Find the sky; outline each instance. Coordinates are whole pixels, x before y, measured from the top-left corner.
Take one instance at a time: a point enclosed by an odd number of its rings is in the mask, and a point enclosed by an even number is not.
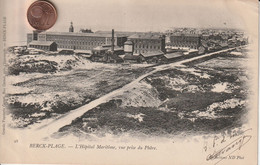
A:
[[[230,9],[230,5],[227,1],[217,0],[183,0],[179,2],[174,0],[96,0],[82,0],[66,1],[62,2],[53,0],[56,5],[59,12],[60,13],[57,25],[53,30],[68,29],[69,21],[73,21],[76,31],[83,27],[95,30],[103,29],[108,30],[114,29],[132,31],[163,31],[173,27],[207,27],[205,28],[214,27],[228,27],[230,28],[243,26],[243,21],[238,18],[234,17],[234,13]]]
[[[242,17],[238,16],[240,10],[236,10],[239,5],[234,3],[234,0],[151,0],[49,0],[56,6],[58,13],[58,18],[56,24],[48,31],[60,31],[67,32],[72,20],[76,33],[82,28],[90,28],[94,31],[101,30],[111,30],[112,28],[119,31],[164,31],[176,27],[210,28],[244,28],[245,24]],[[26,33],[30,32],[34,29],[28,24],[26,17],[26,12],[29,5],[35,0],[5,0],[5,12],[7,19],[7,37],[14,41],[19,42],[26,39]]]

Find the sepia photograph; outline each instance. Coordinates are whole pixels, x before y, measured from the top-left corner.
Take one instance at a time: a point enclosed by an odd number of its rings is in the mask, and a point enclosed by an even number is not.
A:
[[[49,1],[41,0],[3,0],[1,6],[1,84],[1,132],[0,163],[47,163],[80,164],[190,164],[199,165],[210,164],[257,164],[258,78],[258,1],[254,0],[186,0],[182,1],[114,0],[105,1],[101,0],[53,0]]]

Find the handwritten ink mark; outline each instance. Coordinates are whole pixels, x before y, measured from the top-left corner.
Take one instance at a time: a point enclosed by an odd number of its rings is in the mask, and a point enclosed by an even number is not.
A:
[[[220,160],[216,163],[215,164],[219,163],[221,161],[227,156],[228,156],[237,150],[240,150],[243,146],[249,142],[252,137],[251,135],[244,135],[236,139],[227,145],[223,148],[219,150],[214,152],[213,154],[209,154],[206,159],[207,161],[217,159],[219,158]],[[223,155],[228,154],[225,156]]]

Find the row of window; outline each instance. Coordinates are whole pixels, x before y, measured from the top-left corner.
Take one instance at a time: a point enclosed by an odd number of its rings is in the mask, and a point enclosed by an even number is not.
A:
[[[77,41],[73,41],[59,40],[52,40],[55,42],[60,45],[60,44],[64,44],[62,45],[67,44],[82,45],[92,45],[95,46],[93,45],[97,46],[105,44],[105,42],[89,42]]]
[[[200,45],[197,43],[168,43],[168,45],[174,45],[172,46],[177,45],[183,46],[181,45],[187,46]]]
[[[76,49],[89,50],[93,49],[95,47],[86,46],[88,47],[84,46],[73,46],[69,45],[71,46],[65,45],[60,45],[59,48],[70,49]]]
[[[136,45],[133,47],[137,48],[150,49],[161,49],[161,46],[157,46],[153,45],[155,46],[150,45],[146,45],[142,44],[144,45],[139,44],[141,45]]]
[[[49,35],[45,38],[47,38],[47,40],[55,40],[53,39],[65,40],[80,41],[80,40],[83,41],[105,41],[106,38],[104,37],[98,37],[100,38],[94,37],[89,36],[91,37],[79,37],[81,36],[77,37],[63,36],[57,36]]]
[[[196,45],[167,45],[170,46],[176,47],[183,48],[181,47],[190,48],[197,49],[199,47]]]
[[[135,50],[134,52],[135,54],[139,54],[149,52],[146,50]]]
[[[39,35],[38,38],[41,39],[45,39],[47,37],[45,36]]]
[[[141,39],[137,40],[131,40],[135,43],[147,43],[156,44],[160,44],[161,42],[161,40],[157,40],[153,39],[154,40],[150,39],[149,40],[147,39]]]
[[[176,44],[183,45],[196,45],[200,43],[198,42],[171,42],[171,44],[175,44],[176,46]]]
[[[193,38],[197,39],[202,37],[194,36],[169,36],[172,38],[180,38],[191,39],[195,39]]]
[[[48,50],[49,48],[49,46],[45,46],[37,45],[30,45],[30,47],[40,49]]]
[[[188,39],[182,38],[172,38],[171,40],[172,42],[177,41],[183,41],[181,42],[185,41],[189,42],[187,41],[193,42],[197,42],[200,40],[198,39],[194,39],[186,38]]]

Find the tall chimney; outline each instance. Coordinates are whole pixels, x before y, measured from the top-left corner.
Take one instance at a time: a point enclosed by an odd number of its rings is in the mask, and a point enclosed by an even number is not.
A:
[[[114,51],[114,40],[115,42],[114,35],[114,29],[112,29],[112,36],[111,43],[112,41],[111,46],[111,50],[113,54]]]
[[[40,31],[36,30],[33,30],[32,39],[32,40],[36,40],[37,42],[38,38],[38,35]]]

